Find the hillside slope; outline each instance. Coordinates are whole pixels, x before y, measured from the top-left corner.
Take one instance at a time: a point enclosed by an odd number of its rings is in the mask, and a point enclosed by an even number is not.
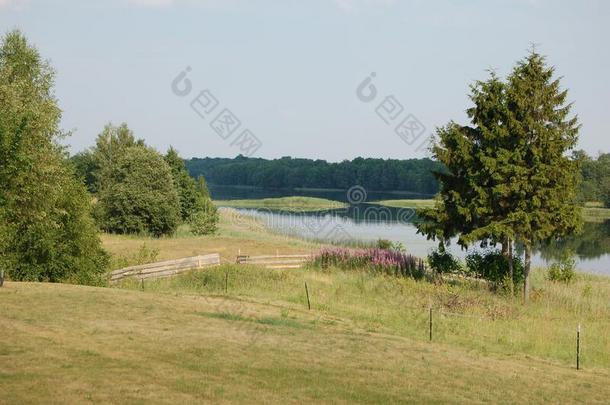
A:
[[[605,402],[610,395],[609,374],[606,370],[575,370],[545,361],[519,356],[509,357],[485,355],[437,343],[428,343],[358,330],[347,320],[321,316],[315,311],[308,312],[295,305],[281,302],[266,304],[217,296],[213,297],[158,293],[64,285],[7,282],[0,293],[0,402],[15,403],[52,401],[64,403],[91,402],[139,403],[212,402],[216,403],[265,402],[300,403],[304,402],[367,403],[423,401],[512,403],[517,402]]]

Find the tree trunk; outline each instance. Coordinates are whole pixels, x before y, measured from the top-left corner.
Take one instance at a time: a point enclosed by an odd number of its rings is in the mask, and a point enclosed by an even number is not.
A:
[[[513,244],[511,239],[508,239],[508,264],[509,268],[510,286],[511,296],[515,295],[514,294],[514,273],[513,252]]]
[[[501,252],[504,257],[508,260],[508,253],[509,249],[508,244],[510,240],[507,238],[506,238],[502,241],[501,248]]]
[[[529,291],[530,285],[529,287],[530,282],[529,277],[531,262],[531,247],[529,244],[525,244],[525,251],[524,274],[524,297],[523,295],[524,302],[527,302],[529,298]]]

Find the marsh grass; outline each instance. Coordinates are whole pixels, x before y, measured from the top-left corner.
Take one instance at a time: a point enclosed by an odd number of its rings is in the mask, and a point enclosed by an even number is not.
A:
[[[271,209],[285,211],[294,211],[299,212],[316,211],[343,208],[348,205],[341,202],[321,198],[297,196],[270,198],[258,199],[228,200],[214,200],[216,205],[224,207],[247,208],[252,208]]]

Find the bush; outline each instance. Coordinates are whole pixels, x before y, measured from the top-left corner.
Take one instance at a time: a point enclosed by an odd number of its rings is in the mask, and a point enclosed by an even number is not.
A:
[[[394,242],[390,240],[384,239],[378,239],[376,243],[376,247],[380,249],[389,250],[394,250],[400,252],[405,252],[405,248],[403,244],[400,242]]]
[[[180,203],[178,193],[174,185],[170,168],[161,155],[149,148],[141,146],[133,146],[126,149],[112,166],[112,170],[101,185],[97,213],[101,228],[111,233],[128,234],[150,234],[154,236],[171,235],[177,227],[180,220]]]
[[[203,235],[212,234],[216,232],[219,218],[217,210],[213,204],[208,198],[207,203],[205,208],[193,214],[190,219],[189,223],[192,233],[196,235]]]
[[[452,273],[456,273],[462,271],[462,267],[459,261],[449,253],[443,249],[439,249],[432,252],[428,255],[428,262],[431,268],[438,274]]]
[[[467,274],[475,277],[484,279],[490,282],[497,288],[505,285],[510,281],[509,268],[508,262],[501,252],[493,250],[484,252],[474,252],[466,256]],[[513,259],[513,284],[519,284],[523,282],[524,278],[524,267],[520,258],[515,256]]]
[[[547,278],[552,281],[559,282],[563,282],[567,284],[571,282],[575,279],[576,275],[575,266],[575,260],[570,256],[566,256],[559,261],[550,265],[547,275]]]

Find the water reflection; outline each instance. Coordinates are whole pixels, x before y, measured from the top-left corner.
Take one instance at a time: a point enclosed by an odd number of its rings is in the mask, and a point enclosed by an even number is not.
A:
[[[310,212],[285,212],[277,210],[237,209],[240,213],[259,218],[270,228],[283,233],[297,235],[304,238],[335,242],[356,241],[374,241],[381,238],[403,243],[409,252],[420,257],[426,256],[431,250],[437,247],[437,243],[429,240],[418,234],[414,222],[418,221],[414,210],[385,207],[373,204],[360,204],[349,208]],[[610,274],[610,220],[602,223],[586,223],[582,233],[550,244],[536,247],[533,257],[533,266],[542,266],[559,259],[567,250],[576,253],[578,269],[583,271]],[[454,243],[448,248],[452,253],[462,258],[468,253]]]

